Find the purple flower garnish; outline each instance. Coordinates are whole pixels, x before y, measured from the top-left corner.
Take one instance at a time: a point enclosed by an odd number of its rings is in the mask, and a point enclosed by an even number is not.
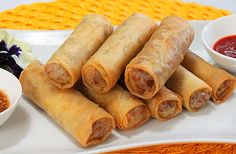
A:
[[[13,73],[18,79],[20,75],[23,70],[21,67],[16,64],[9,66],[12,70]],[[13,59],[13,61],[14,61],[14,60]]]
[[[5,70],[7,70],[12,73],[17,77],[19,77],[19,76],[23,69],[19,66],[17,64],[13,58],[12,59],[11,55],[16,55],[18,57],[20,55],[20,51],[22,51],[21,48],[20,48],[15,45],[11,46],[10,49],[7,49],[7,45],[6,45],[5,41],[2,40],[0,43],[0,51],[5,51],[8,53],[0,53],[0,67],[3,68],[8,68]]]
[[[21,55],[20,54],[20,51],[22,51],[21,48],[20,48],[15,45],[13,45],[8,51],[8,52],[10,55],[15,54],[17,56]]]
[[[0,54],[0,58],[1,57],[0,59],[3,59],[5,61],[0,61],[0,67],[2,68],[6,68],[6,66],[8,66],[6,70],[12,73],[18,78],[20,75],[20,73],[24,70],[19,66],[17,65],[14,59],[10,56],[6,54]],[[6,58],[1,58],[4,57]]]
[[[8,51],[7,46],[5,42],[5,41],[2,40],[0,43],[0,51]]]
[[[8,60],[9,57],[12,57],[7,53],[0,53],[0,64],[1,64]]]

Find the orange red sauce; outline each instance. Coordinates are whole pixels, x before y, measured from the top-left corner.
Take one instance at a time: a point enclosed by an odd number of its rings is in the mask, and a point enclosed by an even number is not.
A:
[[[219,40],[214,44],[213,49],[218,52],[229,57],[236,58],[236,35],[232,35],[224,37]]]
[[[10,103],[10,102],[7,95],[5,94],[6,93],[0,90],[0,112],[2,112],[6,110],[8,107],[9,109]]]

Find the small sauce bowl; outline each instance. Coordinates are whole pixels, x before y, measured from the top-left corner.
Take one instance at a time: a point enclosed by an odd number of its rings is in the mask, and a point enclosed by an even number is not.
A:
[[[236,73],[236,58],[229,57],[218,52],[214,50],[213,49],[214,44],[219,40],[224,37],[226,37],[232,35],[236,35],[236,15],[229,15],[231,16],[226,16],[212,21],[206,25],[202,31],[201,36],[202,41],[208,53],[217,64],[231,72]]]
[[[22,89],[21,85],[19,81],[14,75],[7,71],[3,69],[0,69],[0,90],[4,92],[7,95],[10,102],[10,106],[5,110],[1,112],[0,113],[0,125],[1,125],[11,116],[15,109],[21,97],[22,93]]]

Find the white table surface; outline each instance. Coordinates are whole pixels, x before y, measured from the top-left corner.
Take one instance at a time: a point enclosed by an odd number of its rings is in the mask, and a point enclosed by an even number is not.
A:
[[[219,8],[229,10],[234,13],[236,13],[236,0],[184,0],[182,1],[189,2],[197,2],[204,5],[210,5]],[[22,4],[30,4],[34,2],[44,2],[53,1],[51,0],[0,0],[0,12],[7,9],[10,9]]]

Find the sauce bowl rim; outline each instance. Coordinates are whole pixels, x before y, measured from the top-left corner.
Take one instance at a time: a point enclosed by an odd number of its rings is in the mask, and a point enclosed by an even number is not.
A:
[[[17,105],[22,95],[22,87],[20,83],[20,82],[17,77],[16,77],[11,73],[1,68],[0,67],[0,72],[1,76],[3,73],[4,77],[11,77],[14,81],[15,79],[15,84],[17,85],[16,89],[13,91],[16,92],[16,98],[14,102],[11,102],[10,100],[10,106],[5,110],[1,112],[0,113],[0,117],[9,111]],[[0,87],[0,90],[3,90],[5,93],[5,89],[1,89]],[[9,98],[12,96],[9,96],[6,92],[6,94]]]
[[[234,14],[226,16],[219,18],[218,18],[208,23],[203,29],[201,33],[201,39],[204,45],[208,50],[209,51],[214,54],[215,54],[220,57],[223,58],[224,58],[231,61],[236,61],[236,58],[230,57],[222,54],[214,50],[212,46],[211,48],[207,42],[206,44],[205,34],[211,26],[222,20],[226,20],[230,18],[236,18],[236,15]],[[236,33],[234,34],[231,35],[236,35]],[[223,36],[226,37],[228,36]],[[219,39],[221,39],[220,37]]]

